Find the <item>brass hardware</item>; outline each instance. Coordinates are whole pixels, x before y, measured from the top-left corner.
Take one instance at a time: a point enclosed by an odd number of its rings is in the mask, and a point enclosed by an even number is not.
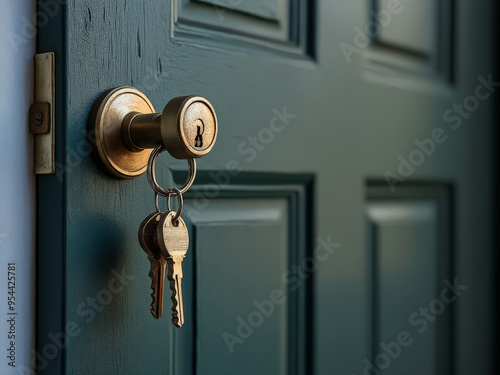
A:
[[[122,123],[125,118],[130,112],[145,113],[154,113],[154,108],[146,96],[136,89],[131,87],[120,87],[109,92],[99,99],[95,104],[92,110],[89,120],[89,130],[94,139],[96,158],[100,162],[107,172],[119,178],[134,178],[139,176],[146,171],[147,164],[150,153],[146,150],[136,152],[131,151],[124,143],[122,139]]]
[[[174,98],[167,104],[162,112],[156,113],[151,103],[143,93],[133,87],[119,87],[106,94],[96,102],[89,119],[89,128],[95,135],[96,156],[107,172],[118,178],[136,178],[146,171],[148,159],[152,149],[160,145],[164,145],[167,151],[174,157],[180,159],[198,158],[207,154],[214,146],[217,135],[217,119],[214,109],[207,99],[197,96],[190,96]]]
[[[172,323],[179,328],[184,324],[183,295],[182,290],[182,281],[183,275],[182,266],[182,262],[189,248],[189,236],[187,227],[184,221],[179,214],[173,211],[162,213],[157,228],[157,240],[160,251],[167,262],[167,270],[166,274],[172,294],[171,299],[173,303],[172,310]],[[178,195],[182,200],[182,195]]]
[[[155,178],[155,166],[158,155],[165,150],[165,146],[161,144],[153,149],[149,158],[147,169],[148,181],[155,192],[155,200],[156,212],[148,216],[142,223],[139,229],[139,241],[143,249],[148,255],[150,262],[149,276],[151,277],[152,301],[150,311],[155,318],[159,319],[163,313],[164,283],[166,275],[172,292],[171,300],[173,304],[172,309],[172,323],[179,328],[184,324],[184,316],[182,290],[182,262],[189,247],[189,234],[185,223],[181,217],[183,209],[183,192],[187,191],[191,185],[196,174],[196,160],[192,158],[188,159],[190,166],[190,173],[187,181],[181,189],[175,187],[171,189],[165,190],[158,185]],[[167,197],[166,206],[166,211],[162,212],[159,205],[159,195]],[[178,197],[178,207],[176,212],[172,210],[171,197]]]
[[[54,106],[55,100],[55,60],[54,53],[44,53],[35,55],[35,102],[30,106],[29,115],[29,127],[30,133],[34,134],[34,170],[35,174],[55,174],[55,110]]]

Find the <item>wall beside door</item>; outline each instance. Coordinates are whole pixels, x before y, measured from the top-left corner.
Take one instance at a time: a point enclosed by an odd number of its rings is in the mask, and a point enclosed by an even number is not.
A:
[[[33,148],[32,137],[28,131],[28,109],[33,99],[33,59],[35,54],[36,38],[34,31],[27,26],[28,20],[32,20],[35,13],[35,1],[0,2],[0,14],[2,18],[0,25],[0,71],[1,72],[0,113],[2,113],[0,145],[0,157],[2,161],[0,184],[0,347],[2,354],[0,358],[0,373],[4,375],[18,374],[18,369],[29,366],[34,345],[35,329],[35,210],[35,177],[33,173]]]

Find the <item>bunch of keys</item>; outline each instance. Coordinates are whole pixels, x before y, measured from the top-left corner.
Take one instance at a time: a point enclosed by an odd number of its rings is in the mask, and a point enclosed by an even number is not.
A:
[[[154,168],[156,159],[162,148],[153,151],[148,168],[148,178],[155,192],[155,199],[156,211],[145,218],[139,228],[138,234],[140,245],[147,254],[150,261],[150,271],[152,294],[151,313],[158,320],[163,314],[163,299],[165,274],[169,283],[172,294],[172,322],[177,327],[181,327],[184,322],[182,291],[182,262],[187,252],[189,245],[189,234],[185,223],[181,216],[183,204],[182,190],[186,191],[191,185],[196,172],[194,160],[190,163],[190,178],[184,187],[180,190],[176,188],[165,190],[158,186],[154,173]],[[159,194],[167,197],[167,211],[161,212],[159,205]],[[170,197],[177,197],[179,201],[177,212],[171,209]]]

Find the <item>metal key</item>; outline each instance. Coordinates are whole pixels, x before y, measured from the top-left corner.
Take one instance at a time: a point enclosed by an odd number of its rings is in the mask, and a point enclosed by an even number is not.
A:
[[[151,284],[152,293],[151,314],[157,319],[161,318],[163,311],[163,305],[164,283],[167,263],[160,250],[158,244],[156,232],[158,227],[158,223],[163,213],[156,212],[146,217],[139,227],[138,235],[140,244],[144,251],[148,254],[148,258],[150,261],[150,268],[149,275],[152,281]]]
[[[165,258],[167,262],[167,278],[170,283],[170,288],[172,291],[172,296],[173,308],[172,321],[175,326],[180,327],[184,324],[184,318],[182,292],[182,261],[189,247],[189,236],[185,222],[179,217],[175,226],[172,219],[176,216],[176,212],[171,211],[162,215],[158,223],[157,235],[158,237],[158,247]]]

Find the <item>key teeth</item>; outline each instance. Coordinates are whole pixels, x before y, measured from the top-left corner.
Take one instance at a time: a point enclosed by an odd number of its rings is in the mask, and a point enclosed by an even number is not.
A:
[[[151,293],[152,300],[151,307],[150,311],[154,318],[159,319],[160,317],[161,316],[157,316],[157,297],[155,292],[153,290],[153,293]]]
[[[150,267],[149,276],[151,279],[151,287],[152,291],[151,295],[152,299],[151,306],[151,314],[152,314],[154,318],[158,319],[161,317],[157,315],[157,310],[158,297],[157,295],[158,291],[156,287],[156,281],[157,275],[156,262],[154,257],[148,256],[148,260],[149,259],[151,264]]]
[[[176,319],[178,320],[178,312],[177,308],[178,304],[177,296],[177,292],[175,288],[175,280],[173,279],[171,280],[170,281],[170,288],[172,292],[171,299],[173,303],[172,307],[173,315],[173,320]]]
[[[178,308],[179,306],[178,298],[177,293],[175,286],[176,281],[175,278],[169,279],[170,283],[170,288],[172,292],[171,298],[172,304],[173,302],[172,309],[172,322],[175,326],[179,328],[182,327],[183,322],[180,322],[179,315],[180,313]]]

